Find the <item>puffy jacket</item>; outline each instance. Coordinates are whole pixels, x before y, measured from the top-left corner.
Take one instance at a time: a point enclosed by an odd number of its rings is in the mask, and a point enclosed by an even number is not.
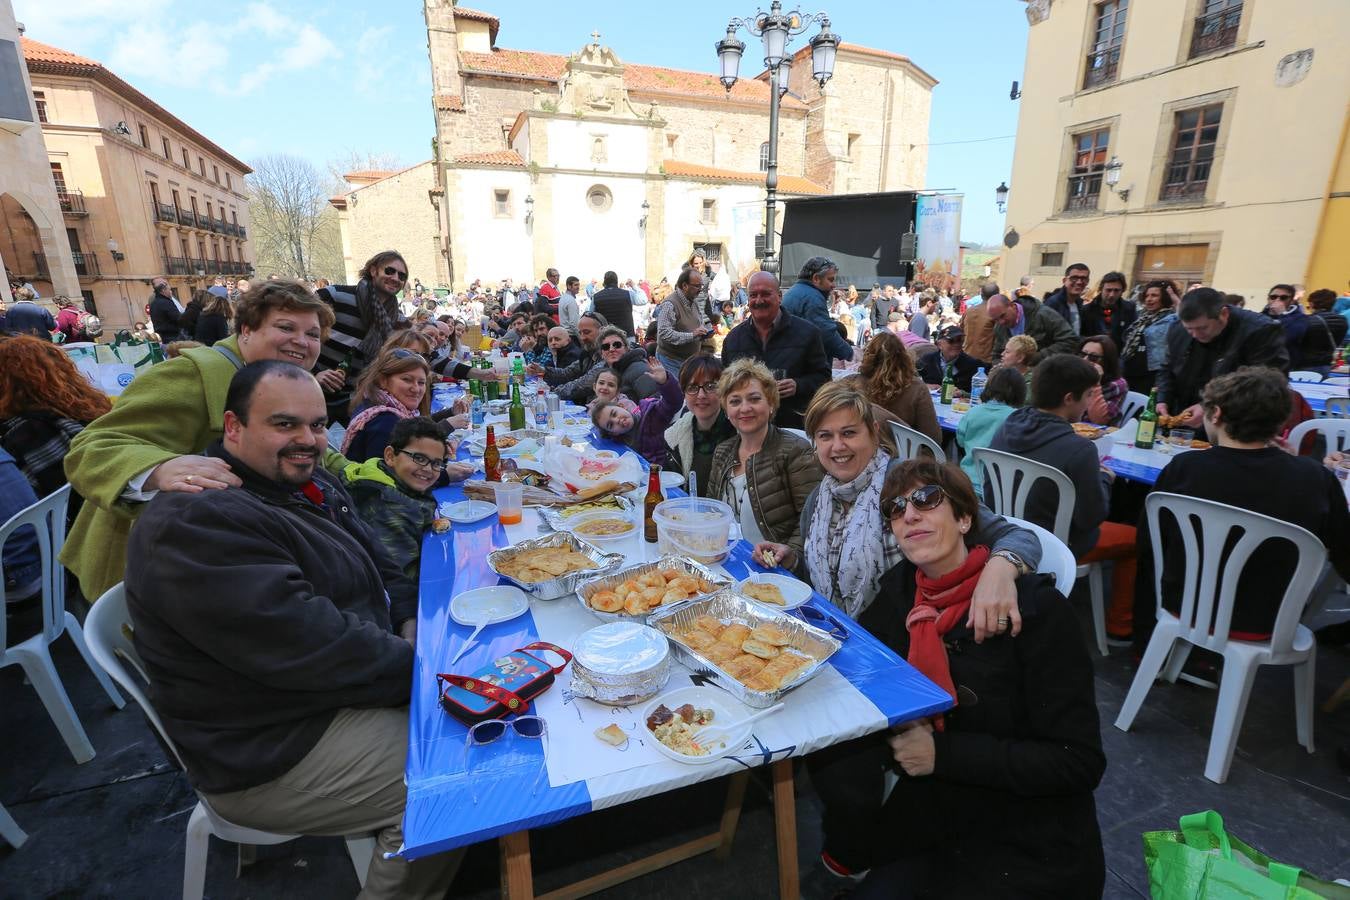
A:
[[[823,346],[829,358],[834,359],[853,360],[853,349],[838,332],[836,321],[830,316],[827,297],[810,280],[800,279],[782,296],[782,309],[809,322],[820,331]]]
[[[721,358],[724,366],[728,366],[737,359],[749,357],[759,360],[771,370],[782,369],[797,385],[795,394],[782,402],[774,422],[781,427],[801,427],[805,410],[818,389],[832,379],[831,364],[822,344],[819,332],[814,325],[781,309],[779,316],[769,334],[767,341],[761,341],[753,319],[747,319],[732,329],[723,342]]]
[[[668,451],[664,433],[683,405],[683,394],[676,380],[668,376],[665,381],[657,385],[659,394],[643,399],[639,405],[638,421],[633,431],[628,435],[618,437],[602,431],[601,435],[607,439],[623,441],[634,447],[640,455],[654,465],[666,465]]]
[[[1267,366],[1288,373],[1289,359],[1280,325],[1264,315],[1235,307],[1228,307],[1229,319],[1225,329],[1207,345],[1193,339],[1179,319],[1171,325],[1167,334],[1167,360],[1157,374],[1158,403],[1167,403],[1170,413],[1176,414],[1198,402],[1204,385],[1215,377],[1232,372],[1243,366]]]
[[[767,540],[788,545],[800,556],[804,546],[799,517],[807,498],[818,485],[824,474],[810,444],[798,436],[785,432],[771,424],[761,450],[750,457],[746,463],[747,489],[757,525]],[[725,500],[731,482],[732,470],[737,462],[741,438],[737,435],[720,444],[714,453],[706,496]]]
[[[1084,311],[1088,305],[1080,297],[1078,303],[1070,303],[1065,290],[1062,286],[1048,295],[1042,302],[1043,306],[1054,311],[1069,324],[1071,330],[1076,334],[1090,334],[1082,326]]]
[[[637,403],[661,393],[661,389],[648,371],[646,350],[635,348],[626,352],[613,367],[620,372],[620,391]],[[676,404],[676,411],[682,402],[682,397]]]
[[[418,583],[420,572],[420,553],[424,534],[430,529],[436,508],[434,496],[413,491],[400,482],[381,458],[348,464],[341,473],[342,482],[353,500],[358,514],[374,534],[389,560],[413,584]]]
[[[1294,305],[1284,314],[1270,317],[1281,326],[1291,369],[1298,370],[1316,366],[1329,366],[1334,358],[1336,346],[1333,336],[1325,321],[1306,314],[1301,307]]]

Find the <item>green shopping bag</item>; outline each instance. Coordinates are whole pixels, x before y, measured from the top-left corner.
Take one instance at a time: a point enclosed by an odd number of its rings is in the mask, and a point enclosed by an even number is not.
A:
[[[1180,831],[1158,831],[1144,833],[1143,840],[1151,894],[1154,900],[1316,900],[1320,898],[1350,900],[1350,887],[1320,880],[1294,867],[1273,861],[1265,854],[1226,834],[1220,814],[1212,810],[1180,817]]]

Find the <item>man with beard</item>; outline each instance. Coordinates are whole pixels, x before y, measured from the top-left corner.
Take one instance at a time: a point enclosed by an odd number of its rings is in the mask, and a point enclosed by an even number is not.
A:
[[[248,364],[234,375],[226,397],[223,436],[205,451],[228,464],[243,484],[205,493],[161,492],[151,501],[132,531],[125,587],[136,647],[148,670],[150,699],[185,763],[189,779],[221,816],[238,824],[275,833],[341,835],[374,831],[377,838],[362,896],[443,898],[460,859],[457,852],[411,863],[397,858],[406,793],[403,782],[417,589],[385,556],[339,482],[316,464],[327,446],[324,395],[312,376],[292,364],[271,360]]]
[[[748,290],[750,315],[727,335],[722,348],[722,360],[724,367],[743,357],[749,357],[762,361],[774,374],[781,401],[774,422],[778,427],[802,428],[804,412],[817,390],[832,379],[831,364],[815,326],[781,308],[782,296],[777,278],[773,274],[761,271],[751,275]]]
[[[528,374],[543,376],[560,398],[579,404],[587,403],[592,396],[595,378],[607,365],[601,357],[598,340],[601,330],[609,324],[603,316],[593,311],[581,314],[578,326],[578,336],[581,346],[581,356],[575,361],[562,369],[535,365],[527,366]]]
[[[330,418],[346,423],[351,389],[367,364],[374,359],[402,317],[396,296],[407,285],[408,265],[398,251],[388,250],[375,254],[362,268],[362,277],[355,286],[331,285],[318,291],[318,295],[333,307],[336,322],[322,348],[316,375],[327,399]]]
[[[1081,333],[1086,336],[1107,334],[1115,343],[1118,348],[1125,346],[1126,333],[1137,318],[1137,310],[1133,302],[1125,299],[1126,279],[1122,272],[1110,272],[1100,280],[1096,298],[1081,307]]]

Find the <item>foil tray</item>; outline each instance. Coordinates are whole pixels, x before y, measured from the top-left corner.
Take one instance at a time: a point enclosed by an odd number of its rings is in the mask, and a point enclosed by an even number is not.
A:
[[[675,658],[694,671],[708,678],[748,706],[755,708],[766,708],[775,704],[784,694],[811,679],[842,644],[826,632],[788,614],[771,610],[738,593],[731,587],[702,598],[659,610],[648,617],[648,624],[666,636],[670,642]],[[755,628],[770,623],[782,629],[790,638],[789,647],[815,660],[788,683],[776,690],[767,692],[752,690],[681,641],[677,633],[691,629],[696,618],[707,614],[727,623],[736,622]]]
[[[627,706],[649,699],[661,691],[668,680],[671,658],[668,638],[656,630],[635,622],[602,624],[582,634],[574,644],[574,656],[571,671],[571,689],[574,694],[608,705]]]
[[[552,507],[548,506],[542,506],[535,509],[540,518],[556,531],[565,530],[567,523],[583,513],[579,512],[575,513],[571,516],[563,516],[562,511],[584,504],[578,503],[571,506]],[[612,494],[607,497],[600,499],[617,501],[617,508],[612,504],[607,508],[614,508],[626,514],[632,511],[635,505],[633,501],[623,494]]]
[[[580,581],[576,589],[577,599],[586,611],[606,621],[646,621],[658,611],[665,611],[711,595],[699,595],[677,604],[658,607],[648,613],[636,616],[621,612],[610,613],[594,609],[589,604],[589,598],[599,591],[613,588],[632,578],[636,578],[656,570],[675,569],[690,575],[706,579],[721,589],[733,584],[731,579],[701,564],[683,557],[667,555],[655,561],[632,566],[612,573],[588,577]]]
[[[624,561],[624,555],[606,553],[567,532],[557,532],[537,539],[521,541],[508,547],[492,551],[487,556],[487,563],[493,572],[538,600],[553,600],[574,592],[581,580],[616,570]],[[502,573],[499,567],[501,562],[521,551],[561,546],[571,546],[595,563],[597,568],[569,573],[560,577],[537,583],[522,582]]]

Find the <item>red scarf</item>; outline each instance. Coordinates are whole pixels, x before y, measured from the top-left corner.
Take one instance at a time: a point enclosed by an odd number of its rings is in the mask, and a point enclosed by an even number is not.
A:
[[[956,692],[951,676],[948,657],[942,637],[965,620],[970,606],[974,590],[991,552],[984,545],[978,545],[970,550],[964,564],[941,578],[931,579],[920,570],[916,570],[917,595],[914,606],[906,618],[906,626],[910,634],[909,663],[942,688],[955,700]],[[943,719],[939,718],[934,722],[938,730],[942,730]]]

